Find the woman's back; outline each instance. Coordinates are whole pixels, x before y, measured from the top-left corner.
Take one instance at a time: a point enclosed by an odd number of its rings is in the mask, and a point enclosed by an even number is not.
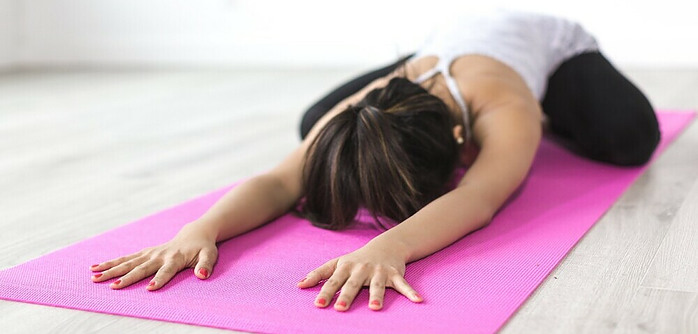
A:
[[[577,54],[599,49],[595,38],[576,23],[562,18],[540,14],[502,10],[458,14],[455,19],[447,21],[435,29],[431,36],[418,51],[415,58],[431,55],[439,56],[439,65],[444,69],[455,59],[462,56],[475,54],[491,57],[509,66],[522,77],[538,100],[542,100],[548,76],[565,60]]]

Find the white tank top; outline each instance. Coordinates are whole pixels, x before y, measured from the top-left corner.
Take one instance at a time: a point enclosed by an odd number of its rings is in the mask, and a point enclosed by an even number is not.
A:
[[[438,73],[442,73],[449,91],[462,111],[466,130],[470,125],[468,110],[457,84],[449,72],[450,65],[454,59],[462,55],[475,54],[489,56],[509,66],[521,76],[533,94],[539,101],[543,98],[547,84],[547,79],[562,62],[578,54],[599,49],[595,38],[578,24],[562,18],[539,14],[501,10],[469,14],[458,15],[456,20],[450,20],[436,28],[424,44],[417,52],[413,59],[431,55],[440,58],[435,67],[419,76],[414,83],[421,83]]]

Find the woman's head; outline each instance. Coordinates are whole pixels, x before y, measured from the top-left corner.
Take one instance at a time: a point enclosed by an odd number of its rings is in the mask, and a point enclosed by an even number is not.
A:
[[[431,94],[421,87],[403,78],[394,78],[383,88],[376,89],[368,93],[363,100],[341,112],[330,120],[320,132],[311,145],[306,156],[303,179],[305,197],[302,212],[315,226],[335,230],[343,229],[353,222],[359,207],[364,206],[374,217],[381,216],[400,222],[443,193],[458,160],[458,144],[453,134],[453,129],[458,123],[442,100]]]

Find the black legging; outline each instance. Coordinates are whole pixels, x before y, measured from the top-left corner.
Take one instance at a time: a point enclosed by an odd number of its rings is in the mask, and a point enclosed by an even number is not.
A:
[[[575,56],[562,63],[549,78],[546,94],[541,104],[550,124],[550,129],[575,152],[592,159],[619,165],[637,165],[645,163],[651,156],[659,141],[660,135],[655,114],[651,105],[643,93],[624,76],[599,52],[590,52]],[[343,99],[355,93],[372,81],[393,71],[412,55],[410,55],[390,65],[369,72],[345,83],[321,99],[306,111],[301,122],[301,139],[305,137],[317,120]]]

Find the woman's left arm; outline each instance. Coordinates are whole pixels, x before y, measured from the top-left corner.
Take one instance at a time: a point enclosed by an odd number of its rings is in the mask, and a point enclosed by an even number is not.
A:
[[[311,272],[297,286],[304,288],[314,286],[322,280],[327,279],[315,301],[316,306],[322,307],[327,306],[336,292],[341,288],[341,292],[335,303],[335,310],[346,311],[363,286],[370,286],[369,308],[377,310],[382,307],[385,287],[393,288],[414,302],[421,302],[422,298],[417,293],[404,279],[406,263],[418,260],[442,249],[468,234],[488,224],[494,214],[523,181],[531,165],[541,137],[540,109],[537,104],[517,100],[512,102],[503,103],[480,112],[473,124],[473,134],[480,146],[480,153],[456,188],[433,201],[406,220],[371,240],[363,247],[353,252],[329,261]]]
[[[408,219],[377,237],[389,243],[401,243],[407,251],[406,262],[416,261],[445,247],[471,232],[487,225],[496,212],[519,186],[527,175],[538,147],[542,133],[540,118],[531,110],[532,106],[522,103],[502,105],[496,109],[483,112],[474,125],[473,131],[480,144],[481,149],[476,159],[456,188],[430,203]]]

